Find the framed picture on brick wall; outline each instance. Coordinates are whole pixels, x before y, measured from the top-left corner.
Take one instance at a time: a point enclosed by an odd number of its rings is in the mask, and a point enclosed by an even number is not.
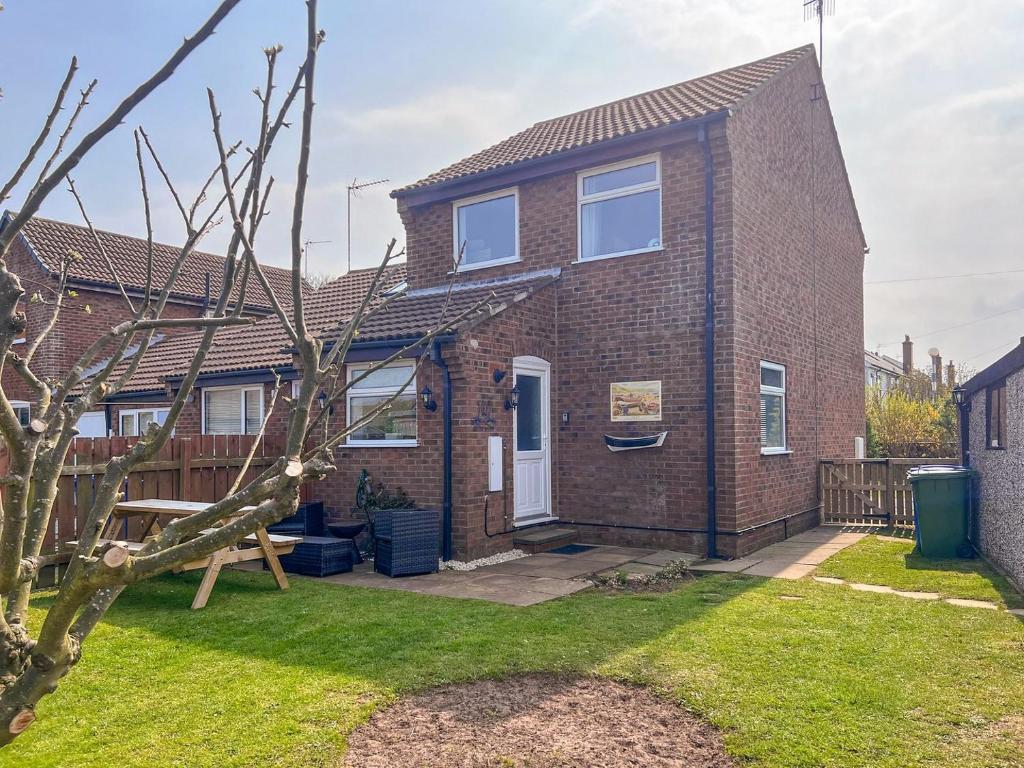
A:
[[[662,420],[662,404],[661,381],[617,382],[610,384],[610,413],[612,422],[637,422],[658,421]]]

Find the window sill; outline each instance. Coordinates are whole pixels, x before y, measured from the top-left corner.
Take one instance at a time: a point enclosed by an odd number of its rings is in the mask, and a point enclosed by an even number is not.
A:
[[[590,257],[585,259],[579,258],[572,262],[574,264],[584,264],[592,262],[621,258],[627,256],[660,252],[664,251],[664,246],[653,247],[603,255]]]
[[[522,260],[518,257],[510,259],[503,259],[484,262],[476,264],[461,264],[457,270],[458,275],[464,272],[474,271],[494,267],[511,264],[521,263]],[[456,270],[449,270],[447,274],[450,275],[455,274]]]
[[[418,441],[394,441],[382,440],[380,441],[367,441],[347,442],[344,444],[337,447],[339,448],[418,448]]]
[[[760,452],[762,456],[785,455],[791,455],[795,452],[791,449],[781,448],[762,448]]]

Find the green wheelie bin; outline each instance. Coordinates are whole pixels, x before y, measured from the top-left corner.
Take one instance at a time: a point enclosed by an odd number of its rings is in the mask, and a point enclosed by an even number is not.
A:
[[[915,530],[918,548],[923,556],[930,559],[945,559],[972,556],[973,550],[968,540],[972,471],[964,466],[925,465],[916,467],[907,473],[913,490]]]

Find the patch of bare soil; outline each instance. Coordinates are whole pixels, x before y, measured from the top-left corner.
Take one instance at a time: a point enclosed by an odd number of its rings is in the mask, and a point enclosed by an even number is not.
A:
[[[352,733],[344,766],[351,768],[518,768],[623,768],[642,765],[648,768],[731,768],[736,764],[726,755],[718,729],[648,691],[608,680],[532,675],[500,681],[483,681],[434,689],[401,701],[373,715],[370,721]]]

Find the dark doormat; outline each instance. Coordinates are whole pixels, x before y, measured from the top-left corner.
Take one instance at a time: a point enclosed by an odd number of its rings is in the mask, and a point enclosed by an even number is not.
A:
[[[548,553],[570,555],[577,554],[597,548],[592,545],[585,545],[572,543],[553,549],[547,551]]]

